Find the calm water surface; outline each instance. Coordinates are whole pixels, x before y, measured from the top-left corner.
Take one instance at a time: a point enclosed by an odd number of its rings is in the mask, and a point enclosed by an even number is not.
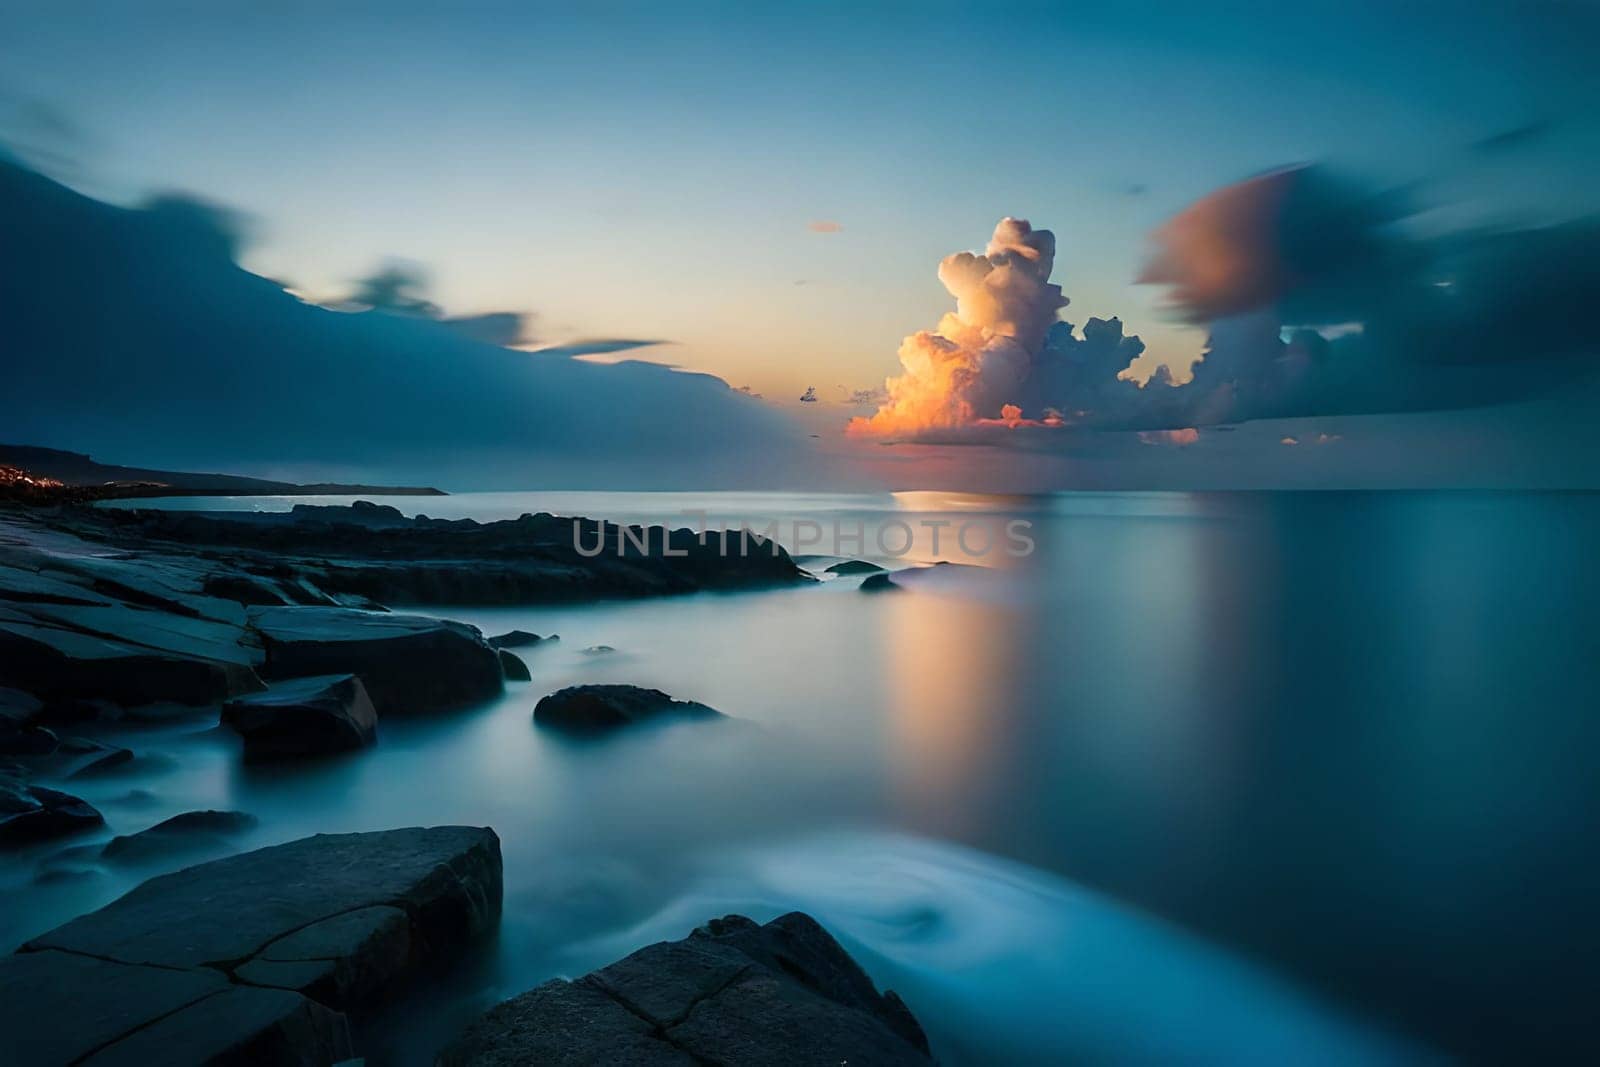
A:
[[[1030,521],[1033,554],[974,558],[945,537],[937,557],[982,565],[908,571],[904,593],[866,596],[847,578],[786,590],[546,608],[432,610],[498,632],[518,626],[562,640],[524,652],[534,677],[485,708],[429,722],[384,721],[376,750],[309,769],[244,770],[233,741],[204,722],[111,734],[150,758],[128,775],[72,785],[125,833],[183,809],[230,806],[262,816],[249,846],[320,832],[459,821],[496,827],[506,853],[506,917],[499,941],[430,992],[430,1007],[380,1025],[376,1061],[419,1062],[471,1012],[556,974],[572,975],[731,910],[765,919],[794,907],[812,912],[920,1015],[945,1062],[1389,1063],[1590,1058],[1600,1044],[1589,1022],[1600,942],[1595,834],[1600,805],[1600,644],[1591,617],[1600,589],[1600,496],[1527,494],[1083,494],[1030,497],[548,493],[390,500],[410,513],[496,519],[539,510],[691,525],[683,510],[768,522],[863,523],[868,557],[884,524],[928,518]],[[736,721],[663,726],[592,744],[561,742],[530,725],[538,696],[575,682],[635,682],[715,705]],[[32,877],[49,848],[3,860],[0,932],[10,944],[114,897],[153,869],[111,870],[41,886]],[[281,499],[172,501],[188,508],[288,507]],[[895,568],[936,558],[925,529]]]

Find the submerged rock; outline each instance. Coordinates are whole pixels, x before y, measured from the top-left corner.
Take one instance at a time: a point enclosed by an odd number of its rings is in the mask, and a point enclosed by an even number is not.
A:
[[[17,1063],[180,1063],[323,1064],[353,1056],[346,1013],[359,1019],[417,978],[432,977],[499,922],[502,894],[500,843],[491,829],[456,826],[317,836],[214,861],[148,880],[118,900],[30,941],[11,957],[0,957],[0,1032]]]
[[[376,736],[377,715],[361,678],[348,674],[314,676],[277,683],[264,692],[239,698],[222,707],[221,722],[242,736],[246,760],[284,759],[348,751],[372,744]]]
[[[75,796],[37,785],[29,785],[14,777],[0,776],[0,846],[11,846],[52,839],[96,828],[103,824],[103,817],[95,808]]]
[[[548,637],[542,637],[537,634],[517,629],[504,634],[492,636],[487,639],[490,645],[498,649],[504,649],[534,646],[547,641],[559,641],[559,635],[552,634]]]
[[[580,650],[580,654],[593,657],[614,654],[617,650],[612,646],[601,644],[586,647]]]
[[[860,591],[870,593],[901,591],[902,587],[890,579],[889,573],[883,572],[870,575],[863,580],[859,587]]]
[[[519,681],[531,681],[531,675],[527,666],[517,655],[501,647],[498,653],[505,679]]]
[[[470,1026],[438,1059],[449,1066],[525,1063],[625,1063],[638,1065],[714,1063],[783,1067],[794,1064],[930,1064],[928,1042],[913,1014],[893,992],[879,994],[866,974],[821,926],[803,913],[791,913],[763,926],[739,915],[713,921],[681,941],[656,943],[574,981],[555,979],[494,1008]]]
[[[349,672],[359,675],[379,715],[429,713],[463,707],[492,698],[504,690],[500,658],[475,627],[453,621],[396,613],[375,613],[339,607],[260,607],[250,609],[250,622],[261,634],[267,654],[262,674],[271,680]]]
[[[534,719],[539,725],[576,733],[598,733],[641,722],[666,718],[725,718],[721,712],[697,702],[676,700],[661,691],[629,685],[582,685],[563,689],[542,698],[535,707]]]
[[[104,847],[100,855],[108,861],[125,863],[139,863],[166,857],[176,853],[201,849],[227,847],[226,837],[253,828],[258,822],[255,816],[243,812],[207,810],[181,813],[135,834],[114,836]]]

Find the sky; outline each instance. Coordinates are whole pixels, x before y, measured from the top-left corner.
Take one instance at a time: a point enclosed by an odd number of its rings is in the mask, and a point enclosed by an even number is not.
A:
[[[939,316],[947,300],[931,269],[950,250],[981,246],[1003,214],[1054,230],[1069,321],[1117,315],[1149,345],[1148,359],[1184,368],[1202,351],[1204,332],[1166,321],[1157,288],[1133,285],[1151,228],[1211,188],[1284,164],[1322,158],[1397,184],[1450,169],[1470,143],[1533,123],[1562,122],[1594,87],[1587,16],[1566,7],[1472,10],[1463,5],[1340,6],[1291,15],[1271,9],[1025,6],[1000,14],[936,5],[758,11],[678,5],[562,8],[321,5],[4,4],[0,16],[0,90],[48,106],[75,130],[69,181],[115,201],[178,187],[244,211],[255,221],[246,266],[316,295],[339,295],[388,256],[425,265],[437,300],[457,312],[509,308],[534,312],[540,338],[617,335],[674,341],[653,354],[783,398],[814,384],[825,399],[881,383],[903,334]],[[1583,195],[1588,169],[1552,143],[1513,210],[1532,213]]]
[[[1188,321],[1164,286],[1137,283],[1162,224],[1217,189],[1284,166],[1313,162],[1374,190],[1421,189],[1430,206],[1409,223],[1422,229],[1545,224],[1593,213],[1600,14],[1587,4],[1011,5],[997,12],[966,5],[552,5],[37,3],[0,0],[0,140],[38,169],[95,198],[130,205],[165,189],[217,202],[245,218],[241,264],[318,301],[339,300],[384,261],[404,260],[428,280],[427,296],[454,315],[507,310],[530,314],[533,341],[554,344],[595,337],[661,340],[628,356],[677,364],[750,388],[826,433],[874,407],[843,401],[900,373],[901,338],[933,327],[953,303],[936,270],[951,252],[984,249],[1000,218],[1016,217],[1055,234],[1054,273],[1070,323],[1115,316],[1146,345],[1130,373],[1140,381],[1163,365],[1182,383],[1207,346],[1209,323]],[[797,403],[810,386],[821,403]]]

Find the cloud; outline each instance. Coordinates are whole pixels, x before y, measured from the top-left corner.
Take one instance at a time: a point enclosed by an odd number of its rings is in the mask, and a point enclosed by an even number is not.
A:
[[[1198,428],[1188,427],[1171,430],[1140,431],[1138,435],[1140,442],[1147,445],[1164,445],[1176,447],[1186,447],[1196,444],[1200,438]]]
[[[1007,217],[998,223],[983,255],[963,251],[946,257],[939,265],[938,278],[956,302],[956,310],[943,316],[935,331],[920,331],[904,339],[898,354],[905,373],[884,382],[889,397],[872,417],[853,419],[848,430],[855,435],[906,436],[929,430],[947,430],[998,414],[1003,404],[1012,403],[1061,307],[1068,303],[1059,286],[1050,283],[1056,242],[1049,230],[1035,231],[1027,221]]]
[[[836,221],[828,220],[814,220],[807,223],[807,229],[811,232],[821,234],[832,234],[842,232],[844,228],[842,224]]]
[[[453,489],[526,486],[648,488],[765,485],[788,481],[809,463],[805,434],[779,412],[736,395],[719,379],[641,362],[597,364],[575,357],[582,345],[530,353],[483,342],[457,321],[403,313],[342,313],[310,305],[221,254],[237,245],[238,234],[205,202],[171,197],[134,209],[99,203],[18,165],[0,165],[0,280],[0,318],[5,324],[5,388],[0,389],[0,425],[11,440],[90,452],[144,466],[191,470],[199,464],[308,480],[425,481]],[[385,304],[413,310],[431,301],[403,278],[361,290]],[[590,342],[589,350],[616,350],[639,341]]]

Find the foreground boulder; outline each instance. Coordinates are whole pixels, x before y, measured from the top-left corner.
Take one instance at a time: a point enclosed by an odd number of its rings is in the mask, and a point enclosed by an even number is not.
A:
[[[534,709],[534,721],[542,726],[575,733],[598,733],[646,721],[675,718],[707,719],[726,717],[716,710],[698,702],[676,700],[661,691],[629,685],[585,685],[562,689],[541,699]]]
[[[377,613],[341,607],[258,607],[249,609],[250,623],[262,637],[266,657],[260,673],[270,680],[349,672],[359,676],[378,714],[420,714],[455,709],[488,700],[504,691],[500,657],[475,627],[453,621],[396,613]]]
[[[0,1023],[9,1062],[20,1065],[89,1064],[97,1066],[222,1062],[276,1065],[331,1063],[352,1056],[349,1026],[343,1015],[296,993],[233,985],[221,972],[207,968],[180,970],[122,964],[49,949],[0,958]]]
[[[312,837],[215,861],[147,881],[115,902],[34,939],[12,956],[0,958],[0,1033],[22,1063],[169,1063],[228,1062],[278,1064],[329,1063],[352,1055],[346,1015],[359,1018],[418,978],[430,977],[499,923],[503,877],[498,839],[491,829],[457,826]]]
[[[245,759],[252,761],[287,759],[343,752],[373,744],[376,736],[377,714],[361,679],[349,673],[296,679],[275,684],[265,692],[234,699],[223,707],[220,721],[243,737]]]
[[[803,913],[791,913],[763,926],[739,915],[713,921],[681,941],[656,943],[574,981],[553,980],[494,1008],[467,1029],[439,1058],[444,1065],[624,1063],[646,1067],[711,1063],[782,1067],[798,1064],[930,1064],[928,1042],[915,1018],[893,992],[879,994],[866,974],[821,926]]]

